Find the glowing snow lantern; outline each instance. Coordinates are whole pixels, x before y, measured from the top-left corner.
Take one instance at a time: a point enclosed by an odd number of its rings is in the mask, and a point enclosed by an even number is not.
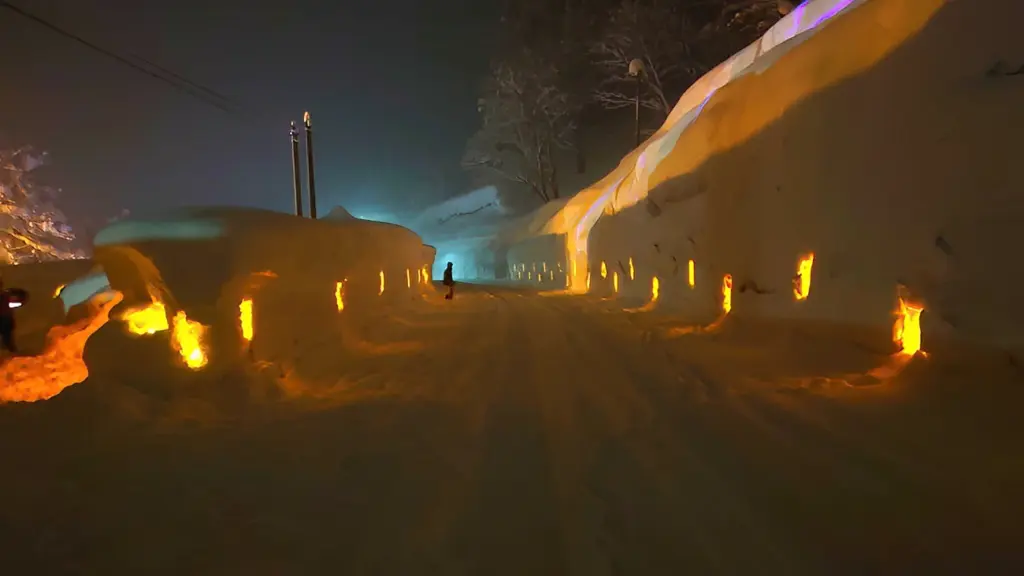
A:
[[[384,271],[380,271],[379,276],[379,295],[383,295],[385,288],[385,276]]]
[[[660,283],[658,277],[652,277],[651,298],[651,302],[655,302],[658,300],[660,292]]]
[[[62,293],[66,286],[64,284],[60,284],[55,290],[53,296],[53,298],[57,298],[61,296]]]
[[[614,293],[618,293],[619,284],[617,272],[613,272],[613,291]]]
[[[239,305],[239,317],[241,332],[243,339],[247,341],[252,341],[254,333],[253,322],[253,302],[251,298],[244,298]]]
[[[695,267],[694,260],[690,259],[688,262],[688,284],[691,289],[695,287]]]
[[[600,272],[602,279],[608,278],[607,277],[607,269],[605,261],[601,261],[600,266]]]
[[[528,280],[532,279],[532,272],[527,271],[527,278]]]
[[[630,256],[628,263],[629,267],[629,274],[630,280],[636,279],[635,278],[635,272],[633,260]]]
[[[543,262],[542,265],[542,270],[543,272],[547,272],[547,266],[546,262]]]
[[[169,329],[166,309],[162,302],[152,302],[146,305],[130,308],[120,315],[120,319],[124,322],[129,333],[137,335],[151,335],[161,331],[165,331]]]
[[[576,259],[573,259],[572,264],[572,275],[574,278],[577,274],[577,264]]]
[[[722,297],[723,295],[722,308],[723,312],[727,314],[731,312],[732,304],[732,297],[733,279],[730,274],[726,274],[723,278],[722,287]]]
[[[206,328],[199,323],[188,319],[184,311],[180,311],[173,317],[172,344],[179,353],[186,366],[194,370],[199,369],[206,365],[208,361],[207,355],[203,348],[203,340]]]
[[[920,317],[924,307],[910,304],[900,297],[899,304],[898,316],[893,329],[893,341],[900,346],[900,354],[910,356],[914,355],[921,350],[922,337],[921,332]]]
[[[797,269],[797,273],[793,280],[794,294],[796,300],[804,300],[808,298],[811,285],[812,271],[814,259],[814,254],[810,253],[798,259]]]
[[[345,281],[341,281],[336,283],[335,295],[336,305],[338,312],[343,311],[345,306],[344,301],[344,285]]]
[[[406,269],[407,288],[411,288],[411,277],[410,270]]]
[[[554,281],[554,270],[551,270],[550,273],[550,280]]]
[[[429,272],[427,266],[422,267],[423,283],[427,283],[430,281],[430,277]]]
[[[591,273],[588,272],[586,279],[586,288],[589,292],[591,285]]]

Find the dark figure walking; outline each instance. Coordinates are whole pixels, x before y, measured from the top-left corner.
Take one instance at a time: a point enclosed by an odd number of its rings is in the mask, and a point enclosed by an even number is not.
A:
[[[14,313],[15,309],[23,305],[27,299],[27,292],[21,289],[14,288],[10,289],[5,289],[3,278],[0,276],[0,347],[7,350],[13,354],[17,353],[14,337],[16,327]]]
[[[453,264],[452,262],[448,262],[443,277],[443,284],[448,287],[448,291],[444,298],[448,300],[452,300],[454,296]]]

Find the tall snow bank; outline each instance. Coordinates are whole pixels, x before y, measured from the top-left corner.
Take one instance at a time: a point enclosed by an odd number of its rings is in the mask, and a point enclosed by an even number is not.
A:
[[[817,319],[882,326],[891,324],[899,283],[926,306],[922,324],[927,334],[943,333],[1012,348],[1024,346],[1024,309],[1017,295],[1024,273],[1015,263],[1023,246],[1017,229],[1024,220],[1024,174],[1014,168],[1024,124],[1024,41],[1015,25],[1024,17],[1024,5],[1014,0],[947,2],[940,0],[872,0],[842,16],[756,74],[747,74],[717,91],[648,176],[643,190],[620,195],[617,214],[600,219],[591,238],[590,262],[632,259],[642,280],[623,287],[624,294],[646,292],[651,275],[661,276],[664,302],[707,312],[715,310],[722,275],[735,276],[734,314]],[[804,302],[795,300],[792,286],[800,255],[815,253],[810,294]],[[696,260],[698,290],[692,291],[685,284],[685,262]]]

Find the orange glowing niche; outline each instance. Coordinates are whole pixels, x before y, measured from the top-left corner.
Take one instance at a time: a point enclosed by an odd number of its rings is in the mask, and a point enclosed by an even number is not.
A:
[[[189,319],[184,311],[178,311],[173,319],[172,330],[172,345],[188,368],[197,370],[205,366],[208,362],[207,354],[204,348],[204,340],[206,329],[202,324]]]
[[[660,283],[658,277],[652,277],[651,296],[651,302],[657,302],[660,294]]]
[[[380,271],[379,276],[379,295],[383,295],[385,288],[385,275],[384,271]]]
[[[407,288],[411,288],[411,277],[410,270],[408,269],[407,268],[405,272],[407,284]]]
[[[803,256],[798,260],[797,269],[797,273],[793,280],[794,298],[799,301],[807,299],[811,288],[812,271],[814,260],[814,254],[810,253]]]
[[[893,328],[893,341],[900,346],[899,355],[912,356],[922,351],[922,338],[920,320],[924,307],[907,302],[904,298],[900,297],[897,318]]]
[[[601,260],[600,267],[600,274],[602,279],[608,278],[607,277],[607,267],[605,262]]]
[[[722,309],[725,314],[730,314],[732,307],[732,297],[733,279],[730,274],[726,274],[723,278],[722,287]]]
[[[154,301],[147,304],[130,308],[121,313],[119,317],[125,324],[126,330],[130,333],[136,335],[152,335],[169,329],[169,325],[166,308],[162,302]]]
[[[619,289],[619,279],[618,274],[617,272],[613,272],[613,291],[614,293],[618,293]]]
[[[631,256],[628,261],[629,272],[629,276],[630,280],[634,280],[635,278],[635,270],[633,260]]]
[[[239,315],[240,329],[242,337],[246,342],[251,342],[254,336],[253,317],[253,302],[251,298],[244,298],[239,305]]]
[[[691,289],[695,287],[695,265],[694,260],[690,259],[688,262],[688,284]]]
[[[344,298],[345,286],[345,280],[336,283],[335,293],[336,307],[339,312],[344,310],[345,306]]]

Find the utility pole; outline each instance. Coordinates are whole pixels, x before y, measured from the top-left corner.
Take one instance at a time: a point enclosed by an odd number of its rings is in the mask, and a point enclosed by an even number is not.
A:
[[[294,199],[295,212],[296,216],[303,217],[303,212],[301,176],[301,171],[299,157],[299,135],[294,120],[290,124],[290,134],[292,158]]]
[[[306,139],[307,167],[310,218],[317,219],[314,165],[313,140],[310,114],[308,111],[304,113],[304,120]]]

